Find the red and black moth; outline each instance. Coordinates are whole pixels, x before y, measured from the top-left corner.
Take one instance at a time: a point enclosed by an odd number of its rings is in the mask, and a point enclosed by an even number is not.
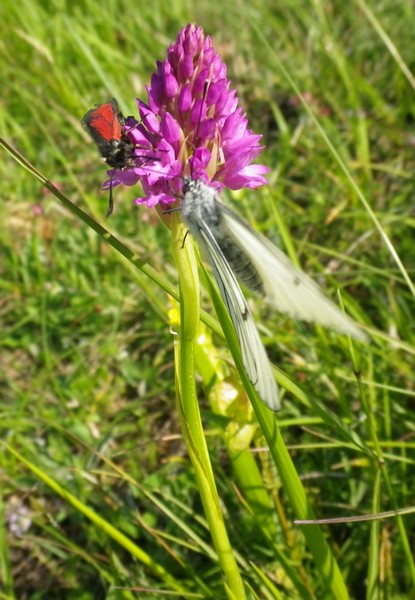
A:
[[[95,142],[102,156],[110,167],[117,169],[122,169],[132,164],[132,160],[134,157],[134,144],[124,130],[125,119],[119,109],[116,99],[112,97],[111,101],[98,105],[87,112],[83,118],[82,122],[90,135]],[[110,184],[110,195],[107,216],[111,214],[113,209],[112,188]]]

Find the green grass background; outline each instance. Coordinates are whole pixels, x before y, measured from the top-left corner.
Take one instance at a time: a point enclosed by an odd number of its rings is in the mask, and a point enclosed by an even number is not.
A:
[[[292,0],[225,3],[216,2],[42,2],[5,0],[0,8],[0,133],[73,201],[100,222],[173,285],[177,284],[168,231],[148,209],[133,205],[138,189],[115,189],[116,213],[106,222],[107,194],[99,189],[106,171],[79,120],[90,107],[115,96],[125,114],[136,114],[134,97],[146,98],[145,85],[179,28],[194,20],[211,35],[251,121],[251,129],[264,135],[263,161],[270,167],[269,188],[227,197],[250,222],[280,245],[334,296],[339,286],[346,309],[372,332],[371,344],[356,347],[362,387],[359,391],[347,342],[339,336],[283,317],[256,301],[255,314],[272,361],[308,396],[287,392],[277,421],[317,517],[346,517],[414,506],[414,351],[414,294],[410,284],[415,262],[414,225],[415,118],[414,43],[415,8],[412,2],[304,2]],[[173,591],[180,597],[225,598],[225,591],[176,414],[170,298],[162,288],[124,258],[68,210],[2,150],[0,218],[0,429],[4,447],[0,454],[0,598],[39,599],[163,598]],[[252,443],[270,503],[272,525],[264,526],[263,513],[250,503],[239,485],[238,469],[227,445],[228,419],[214,413],[206,399],[210,387],[200,384],[200,404],[216,479],[232,544],[252,598],[332,598],[306,547],[301,528],[293,524],[293,514],[257,428]],[[415,598],[415,569],[410,557],[414,545],[415,518],[410,512],[399,525],[395,519],[331,525],[324,528],[351,598]],[[352,435],[383,454],[388,474],[363,452]],[[62,489],[94,512],[86,515],[61,493]],[[222,339],[214,336],[218,357],[229,360]],[[33,466],[61,486],[59,491],[40,478]],[[214,314],[209,299],[203,295],[203,307]],[[295,85],[304,96],[307,107],[300,103]],[[237,386],[237,375],[228,369],[230,380]],[[317,400],[324,408],[324,416],[314,408]],[[122,534],[136,544],[129,548]]]

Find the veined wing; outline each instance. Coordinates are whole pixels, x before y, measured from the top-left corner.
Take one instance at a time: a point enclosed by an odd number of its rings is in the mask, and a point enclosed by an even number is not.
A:
[[[250,380],[262,401],[273,411],[279,410],[280,406],[278,389],[268,357],[242,292],[235,276],[230,266],[206,223],[197,219],[197,224],[199,231],[200,240],[203,246],[211,266],[223,300],[233,323],[239,341],[243,365]]]
[[[265,292],[266,299],[279,310],[293,318],[316,323],[362,340],[367,340],[366,336],[352,319],[346,315],[330,300],[323,293],[319,286],[302,271],[295,267],[286,255],[263,236],[254,230],[244,221],[217,198],[225,227],[235,243],[249,259],[261,278]]]

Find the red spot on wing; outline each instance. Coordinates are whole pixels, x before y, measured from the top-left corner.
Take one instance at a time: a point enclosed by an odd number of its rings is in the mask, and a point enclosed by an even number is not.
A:
[[[118,105],[115,99],[112,99],[111,101],[98,106],[94,109],[90,110],[84,118],[84,121],[88,128],[94,130],[95,136],[100,136],[104,141],[120,140],[122,135],[122,118],[118,109]]]

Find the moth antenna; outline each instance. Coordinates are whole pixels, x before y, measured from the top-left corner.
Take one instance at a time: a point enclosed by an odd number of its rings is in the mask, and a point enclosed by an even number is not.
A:
[[[109,190],[109,200],[108,209],[106,214],[106,218],[107,218],[112,214],[114,206],[113,197],[113,180],[115,172],[114,170],[112,174],[111,174]]]

